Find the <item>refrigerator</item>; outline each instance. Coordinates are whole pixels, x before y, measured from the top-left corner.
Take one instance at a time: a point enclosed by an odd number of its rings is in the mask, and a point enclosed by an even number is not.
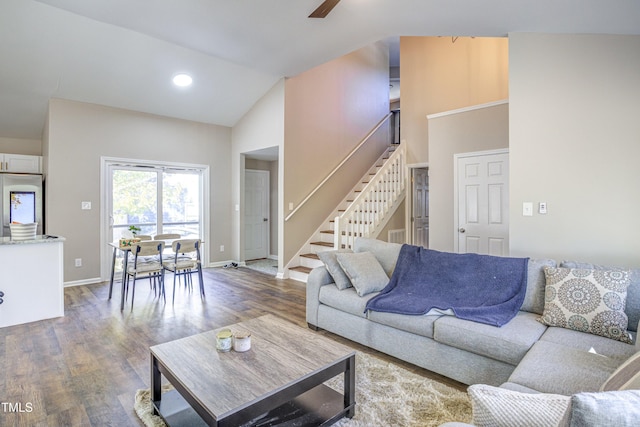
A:
[[[43,192],[43,175],[35,174],[0,173],[0,211],[2,214],[2,218],[0,230],[0,237],[8,237],[11,235],[9,226],[10,222],[29,223],[38,222],[36,235],[43,235],[44,227]]]

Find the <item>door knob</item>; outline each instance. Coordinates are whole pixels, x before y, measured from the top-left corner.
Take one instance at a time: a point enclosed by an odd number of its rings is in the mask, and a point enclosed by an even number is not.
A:
[[[461,233],[465,233],[467,231],[462,227],[457,230]]]
[[[263,218],[263,221],[266,222],[268,221],[268,218]]]

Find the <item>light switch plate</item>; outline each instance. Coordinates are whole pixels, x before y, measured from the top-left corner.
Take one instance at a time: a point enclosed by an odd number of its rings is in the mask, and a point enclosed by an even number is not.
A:
[[[91,202],[89,201],[82,201],[81,204],[81,209],[84,210],[91,210]]]
[[[523,208],[522,215],[525,216],[533,216],[533,203],[531,202],[523,202]]]

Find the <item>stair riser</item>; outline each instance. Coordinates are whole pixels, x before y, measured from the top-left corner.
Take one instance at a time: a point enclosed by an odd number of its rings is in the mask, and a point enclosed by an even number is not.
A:
[[[319,267],[323,265],[322,261],[321,261],[317,259],[313,259],[304,257],[300,257],[300,265],[305,267],[314,268]]]
[[[290,270],[289,274],[289,278],[298,281],[306,283],[308,278],[308,274],[296,271]]]

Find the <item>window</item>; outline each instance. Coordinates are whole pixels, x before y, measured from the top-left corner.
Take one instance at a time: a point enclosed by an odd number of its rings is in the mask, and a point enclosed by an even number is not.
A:
[[[105,217],[109,219],[105,225],[105,237],[107,242],[114,242],[123,237],[131,237],[130,226],[140,229],[136,234],[153,236],[159,234],[175,233],[185,238],[199,238],[205,241],[205,212],[203,208],[207,203],[205,187],[208,171],[206,166],[193,165],[161,164],[143,161],[125,161],[112,159],[104,161],[106,202]],[[105,253],[103,264],[111,265],[109,254]]]

